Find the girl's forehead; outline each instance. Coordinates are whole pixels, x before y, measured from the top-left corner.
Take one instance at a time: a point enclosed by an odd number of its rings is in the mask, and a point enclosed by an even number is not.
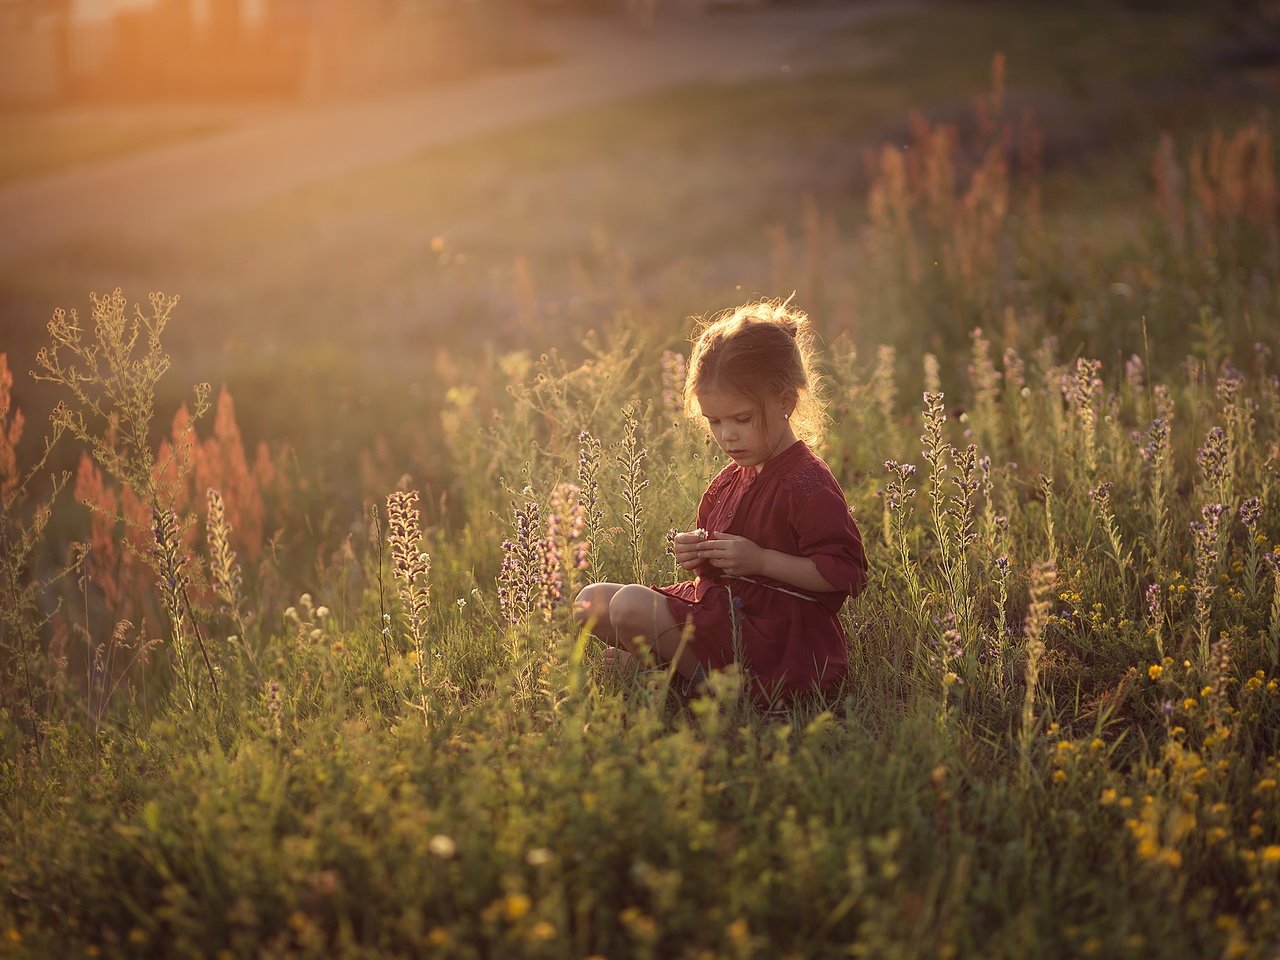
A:
[[[755,412],[758,403],[752,398],[735,390],[722,389],[718,384],[712,383],[695,391],[699,408],[704,416],[724,416],[747,412]]]

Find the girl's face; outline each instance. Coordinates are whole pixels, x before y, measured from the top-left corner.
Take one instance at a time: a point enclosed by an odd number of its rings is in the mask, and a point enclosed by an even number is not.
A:
[[[787,418],[792,407],[780,398],[771,398],[765,402],[763,419],[752,399],[740,393],[724,390],[714,383],[695,392],[699,408],[716,443],[738,466],[751,467],[757,471],[797,440]]]

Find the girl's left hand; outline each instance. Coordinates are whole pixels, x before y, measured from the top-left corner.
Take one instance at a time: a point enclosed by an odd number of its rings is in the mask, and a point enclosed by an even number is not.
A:
[[[729,575],[745,576],[760,573],[764,550],[752,541],[744,537],[723,533],[717,533],[701,545],[701,555],[715,567]]]

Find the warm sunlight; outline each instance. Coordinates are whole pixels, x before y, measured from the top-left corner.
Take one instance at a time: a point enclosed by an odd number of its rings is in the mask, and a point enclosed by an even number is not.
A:
[[[1280,115],[1280,4],[1257,0],[0,0],[0,957],[295,960],[933,960],[1280,960]]]

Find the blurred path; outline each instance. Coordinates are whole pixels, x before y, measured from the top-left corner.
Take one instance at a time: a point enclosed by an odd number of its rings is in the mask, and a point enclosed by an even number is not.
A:
[[[911,0],[867,0],[787,9],[745,7],[731,13],[660,20],[650,34],[616,20],[549,19],[537,39],[557,57],[545,65],[487,76],[452,86],[345,103],[291,108],[256,114],[237,126],[211,135],[14,183],[0,189],[0,263],[84,236],[144,238],[210,212],[248,207],[307,184],[396,160],[431,147],[592,106],[694,82],[733,81],[790,70],[800,72],[834,65],[822,39],[837,31],[914,4]]]

